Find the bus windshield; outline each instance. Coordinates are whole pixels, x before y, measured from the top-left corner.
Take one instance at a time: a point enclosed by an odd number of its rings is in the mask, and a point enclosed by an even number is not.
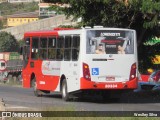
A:
[[[87,39],[86,53],[89,54],[134,54],[134,33],[133,31],[119,30],[88,30],[87,33]]]

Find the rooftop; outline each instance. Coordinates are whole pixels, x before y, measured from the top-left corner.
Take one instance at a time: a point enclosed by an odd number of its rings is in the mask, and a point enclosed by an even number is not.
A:
[[[30,12],[26,13],[22,13],[10,15],[6,16],[9,18],[27,18],[25,17],[29,18],[27,17],[32,18],[39,17],[39,12]]]

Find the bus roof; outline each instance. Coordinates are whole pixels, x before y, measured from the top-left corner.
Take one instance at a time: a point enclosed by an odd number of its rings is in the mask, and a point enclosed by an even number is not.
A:
[[[35,31],[28,32],[24,33],[24,37],[28,37],[39,36],[57,36],[60,34],[58,33],[63,34],[67,34],[71,33],[72,30],[72,34],[74,34],[78,33],[82,30],[134,30],[132,29],[117,28],[90,28],[76,29],[72,28],[74,29],[70,28],[64,28],[66,29],[62,28],[56,28],[53,30],[49,30]]]
[[[48,30],[36,31],[26,32],[24,33],[24,37],[28,37],[39,36],[58,36],[60,32],[61,33],[70,33],[71,30],[74,35],[74,31],[75,32],[78,30],[79,32],[80,29],[57,29],[55,30]]]
[[[39,36],[45,36],[58,35],[58,32],[53,30],[48,30],[50,31],[45,30],[47,31],[33,31],[24,33],[24,37],[28,37]]]
[[[28,37],[39,36],[57,36],[58,35],[58,31],[64,31],[75,30],[77,29],[71,28],[55,28],[52,30],[48,30],[34,31],[26,32],[24,33],[24,37]]]

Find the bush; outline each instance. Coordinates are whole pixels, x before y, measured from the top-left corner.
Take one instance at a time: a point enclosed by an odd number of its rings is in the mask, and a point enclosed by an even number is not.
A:
[[[19,45],[17,41],[14,36],[9,33],[5,32],[0,32],[0,52],[18,52],[19,48]]]

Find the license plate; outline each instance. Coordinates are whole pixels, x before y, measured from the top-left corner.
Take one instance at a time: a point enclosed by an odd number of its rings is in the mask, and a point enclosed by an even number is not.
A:
[[[107,76],[106,79],[106,81],[115,81],[115,77],[111,76]]]

